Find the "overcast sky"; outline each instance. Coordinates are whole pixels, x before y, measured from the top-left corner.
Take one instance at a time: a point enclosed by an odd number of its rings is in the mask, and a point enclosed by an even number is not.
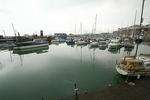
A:
[[[38,34],[41,29],[45,31],[44,32],[48,34],[56,32],[61,32],[74,33],[75,31],[75,23],[76,25],[76,32],[79,33],[80,31],[80,24],[81,22],[83,26],[83,32],[90,32],[92,31],[92,27],[94,23],[96,14],[98,15],[97,18],[97,33],[100,32],[105,32],[114,30],[120,27],[124,27],[126,26],[133,25],[133,22],[135,14],[136,8],[138,13],[137,15],[137,19],[136,24],[139,24],[139,20],[141,7],[142,0],[0,0],[0,34],[3,34],[2,29],[6,31],[7,35],[14,35],[11,23],[13,23],[16,30],[20,32],[22,35],[27,33],[30,34],[36,33]],[[146,24],[150,23],[150,0],[146,0],[145,3],[144,17],[145,19],[144,24]]]

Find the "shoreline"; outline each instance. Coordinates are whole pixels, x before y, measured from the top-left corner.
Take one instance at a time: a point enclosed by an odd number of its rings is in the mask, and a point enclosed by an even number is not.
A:
[[[98,90],[93,92],[89,92],[83,93],[78,95],[78,97],[73,96],[66,99],[58,99],[61,100],[149,100],[150,98],[150,77],[145,77],[143,78],[142,78],[138,80],[137,79],[132,81],[124,82],[122,84],[114,86],[109,86],[102,90]]]

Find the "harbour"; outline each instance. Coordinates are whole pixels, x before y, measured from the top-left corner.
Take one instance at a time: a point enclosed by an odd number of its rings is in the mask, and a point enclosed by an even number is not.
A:
[[[124,48],[122,48],[117,52],[112,52],[108,51],[108,48],[104,50],[100,50],[99,48],[90,49],[89,46],[76,46],[78,45],[71,46],[65,43],[56,45],[55,44],[49,45],[49,48],[44,50],[40,52],[34,51],[36,52],[29,52],[26,54],[21,54],[13,53],[13,51],[5,50],[0,52],[1,58],[1,67],[0,78],[1,80],[0,85],[1,91],[0,97],[4,99],[9,99],[10,97],[14,99],[20,99],[24,98],[23,100],[29,99],[34,100],[44,97],[48,99],[57,99],[63,97],[68,97],[75,94],[73,93],[74,83],[77,83],[81,93],[85,91],[89,92],[108,87],[109,84],[114,85],[120,84],[122,79],[118,79],[118,74],[115,68],[116,60],[127,54],[127,52],[124,52]],[[141,44],[139,50],[141,52],[145,53],[149,53],[150,46]],[[131,54],[135,52],[135,48],[131,53]],[[11,94],[5,94],[6,92]],[[12,91],[15,90],[15,92]],[[17,96],[14,95],[17,94]]]
[[[0,24],[1,22],[0,31],[0,100],[149,100],[150,86],[149,87],[150,79],[150,15],[149,10],[150,0],[127,0],[125,1],[121,0],[117,1],[113,0],[85,0],[62,0],[64,1],[56,0],[17,0],[13,1],[7,0],[5,1],[0,1]]]

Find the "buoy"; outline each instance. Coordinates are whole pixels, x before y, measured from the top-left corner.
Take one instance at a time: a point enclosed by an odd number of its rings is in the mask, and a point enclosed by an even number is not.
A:
[[[78,100],[78,93],[79,89],[77,88],[77,84],[75,82],[74,86],[75,96],[75,100]]]
[[[140,79],[140,74],[138,74],[137,77],[137,79]]]

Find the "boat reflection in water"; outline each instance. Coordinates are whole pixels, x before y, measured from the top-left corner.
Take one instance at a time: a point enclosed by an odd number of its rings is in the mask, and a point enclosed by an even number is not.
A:
[[[13,53],[21,54],[25,54],[37,52],[44,50],[42,49],[47,49],[48,51],[49,47],[48,41],[46,41],[42,39],[36,39],[32,41],[23,42],[19,42],[15,43],[15,46],[13,48]]]
[[[112,53],[112,54],[116,54],[121,52],[120,51],[121,48],[112,49],[108,48],[108,51]]]
[[[0,70],[3,70],[4,66],[0,61]]]
[[[99,49],[102,50],[106,50],[107,46],[99,46]]]
[[[124,46],[124,51],[131,52],[134,48],[135,47],[129,48],[125,48]]]
[[[39,54],[43,53],[48,52],[49,46],[47,44],[47,46],[35,48],[28,49],[20,50],[13,50],[13,54],[17,54],[22,55],[34,53]]]
[[[122,83],[126,81],[126,79],[127,81],[129,77],[121,75],[117,73],[118,74],[115,74],[113,78],[113,82],[112,82],[114,85]]]
[[[135,77],[129,76],[125,76],[118,73],[116,73],[113,78],[112,85],[116,85],[121,84],[125,82],[125,83],[128,82],[132,82],[138,79]]]

